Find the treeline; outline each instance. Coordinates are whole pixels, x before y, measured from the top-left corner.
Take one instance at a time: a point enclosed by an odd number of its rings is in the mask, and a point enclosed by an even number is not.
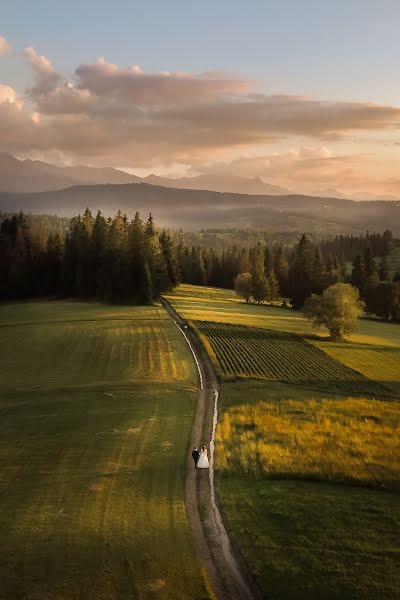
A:
[[[235,289],[248,301],[263,302],[284,301],[299,309],[311,294],[320,294],[329,287],[339,282],[350,283],[358,288],[369,312],[385,319],[399,319],[400,273],[391,279],[386,258],[395,242],[390,231],[357,237],[341,236],[329,241],[315,242],[304,233],[294,246],[259,241],[255,244],[233,245],[225,249],[199,244],[188,245],[183,232],[157,231],[151,214],[145,223],[137,212],[132,222],[120,212],[113,218],[105,219],[100,211],[94,219],[88,208],[83,215],[71,219],[66,234],[54,230],[43,240],[43,230],[22,214],[4,217],[0,225],[0,298],[23,298],[54,295],[127,303],[149,303],[180,282]],[[357,249],[352,262],[351,274],[348,268],[348,258]],[[196,234],[190,234],[192,241],[197,241]]]
[[[382,256],[378,264],[373,255],[370,247],[366,247],[364,252],[357,254],[354,259],[352,265],[352,271],[348,281],[353,285],[358,288],[361,297],[365,302],[366,311],[370,314],[376,315],[386,320],[400,320],[400,270],[397,270],[393,278],[390,277],[386,253]]]
[[[280,297],[290,299],[294,307],[301,307],[306,297],[313,293],[320,293],[327,287],[345,279],[346,275],[346,265],[337,258],[330,255],[324,259],[319,246],[304,234],[294,247],[288,249],[279,244],[268,245],[260,242],[251,248],[234,246],[230,250],[219,253],[213,248],[193,247],[189,248],[180,243],[178,247],[178,264],[185,282],[200,285],[207,285],[232,289],[236,278],[239,274],[248,273],[252,276],[253,286],[251,298],[258,302],[268,301]]]
[[[22,213],[3,219],[0,228],[0,298],[5,299],[55,295],[68,297],[91,298],[112,302],[135,303],[150,303],[162,293],[170,289],[178,283],[178,272],[176,262],[176,252],[171,237],[164,231],[160,234],[156,231],[152,216],[144,223],[137,212],[132,222],[119,212],[113,219],[105,219],[99,211],[95,219],[88,208],[83,215],[72,219],[65,238],[58,233],[51,233],[48,237],[45,247],[41,247],[39,240],[33,236],[27,219]]]
[[[274,302],[279,299],[290,302],[293,307],[302,308],[305,300],[313,294],[320,294],[329,287],[337,283],[350,283],[359,289],[361,298],[365,301],[367,311],[385,319],[400,320],[400,271],[391,279],[388,267],[387,256],[394,243],[390,231],[382,234],[373,234],[374,246],[384,252],[380,259],[375,259],[371,246],[364,244],[366,237],[358,238],[355,243],[360,248],[365,248],[363,252],[356,255],[349,273],[345,255],[340,257],[327,251],[327,246],[312,241],[304,234],[295,246],[289,249],[279,244],[268,245],[260,242],[252,248],[242,248],[235,246],[229,250],[218,253],[214,248],[206,248],[199,246],[185,247],[181,241],[178,247],[178,266],[184,282],[200,285],[233,288],[247,301],[262,302]]]
[[[63,239],[67,233],[71,218],[47,214],[42,214],[38,215],[29,213],[23,215],[25,224],[28,228],[31,239],[36,251],[45,249],[47,244],[48,237],[52,234],[59,234]],[[14,213],[0,211],[0,226],[3,221],[11,219],[14,215]]]
[[[339,256],[348,261],[352,261],[358,254],[362,254],[369,250],[373,256],[378,257],[387,256],[393,247],[394,243],[392,232],[386,229],[382,234],[378,233],[372,233],[368,232],[364,235],[357,236],[349,235],[341,235],[329,240],[321,240],[319,244],[324,257],[331,255]]]

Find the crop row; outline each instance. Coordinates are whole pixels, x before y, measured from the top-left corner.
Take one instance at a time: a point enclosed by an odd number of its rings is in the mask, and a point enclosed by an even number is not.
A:
[[[326,387],[341,389],[345,388],[349,391],[362,391],[366,393],[376,393],[379,386],[366,378],[360,373],[348,367],[306,341],[298,335],[238,325],[205,321],[195,321],[195,326],[209,341],[223,375],[228,376],[249,376],[301,384],[322,384]]]

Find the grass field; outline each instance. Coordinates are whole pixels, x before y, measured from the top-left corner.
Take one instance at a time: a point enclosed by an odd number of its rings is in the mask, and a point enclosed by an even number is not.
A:
[[[394,502],[392,495],[373,490],[334,485],[296,481],[255,481],[250,484],[247,478],[232,475],[219,479],[219,492],[223,499],[225,513],[229,516],[229,530],[249,563],[260,586],[265,592],[265,597],[272,600],[290,599],[301,600],[394,600],[399,598],[400,581],[399,568],[399,550],[400,504]]]
[[[162,308],[116,308],[93,304],[58,302],[37,302],[0,305],[0,411],[2,426],[0,444],[0,599],[52,600],[130,598],[148,599],[207,598],[206,584],[189,536],[183,498],[183,469],[193,412],[193,391],[196,379],[192,358],[179,332]]]
[[[258,328],[207,321],[194,321],[194,326],[211,344],[211,354],[217,366],[218,371],[224,377],[251,377],[288,382],[299,385],[317,385],[331,391],[335,390],[350,393],[364,393],[374,395],[385,392],[383,387],[330,356],[301,337],[293,334]]]
[[[359,319],[357,332],[344,343],[332,343],[324,330],[314,330],[309,322],[303,318],[301,312],[274,306],[247,304],[237,299],[232,291],[186,285],[180,287],[176,292],[168,297],[180,314],[187,319],[195,321],[209,321],[296,334],[305,337],[307,341],[339,361],[368,378],[384,385],[396,397],[400,398],[400,324],[387,323],[377,320]]]
[[[249,563],[260,586],[267,598],[398,598],[400,586],[400,503],[399,492],[400,470],[400,402],[400,329],[398,325],[360,319],[358,332],[345,343],[333,343],[322,335],[316,335],[300,312],[277,307],[248,305],[237,300],[230,291],[182,286],[169,298],[176,309],[196,327],[217,369],[221,383],[220,409],[216,451],[217,483],[229,529]]]
[[[218,454],[218,469],[221,474],[229,473],[231,465],[235,465],[235,472],[250,475],[254,478],[289,478],[365,484],[380,488],[400,490],[400,412],[398,403],[351,397],[347,398],[333,394],[321,395],[318,391],[277,383],[270,384],[257,381],[243,381],[223,384],[221,399],[223,409],[217,432]]]

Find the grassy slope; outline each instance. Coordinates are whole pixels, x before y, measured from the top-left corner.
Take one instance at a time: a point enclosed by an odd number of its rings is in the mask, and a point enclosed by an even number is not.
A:
[[[315,388],[270,381],[242,380],[222,383],[220,424],[218,428],[217,465],[219,469],[218,486],[231,531],[268,598],[397,598],[400,587],[400,551],[397,540],[400,523],[400,502],[397,494],[355,487],[327,484],[324,480],[391,485],[398,482],[398,463],[399,449],[396,439],[400,416],[397,403],[356,399],[322,393]],[[274,307],[246,305],[237,301],[229,291],[183,286],[170,299],[178,310],[188,319],[236,324],[300,334],[339,361],[388,386],[395,398],[400,382],[400,328],[395,325],[360,319],[358,333],[346,344],[336,345],[315,336],[309,324],[297,312]],[[265,470],[275,473],[272,477],[296,477],[296,481],[272,481],[265,478]],[[322,483],[298,481],[298,477],[322,480]]]
[[[161,308],[112,308],[94,304],[37,302],[0,306],[0,412],[2,424],[0,453],[0,598],[60,599],[151,598],[207,598],[203,575],[195,558],[189,535],[183,500],[183,464],[192,417],[195,374],[191,357],[179,333]]]

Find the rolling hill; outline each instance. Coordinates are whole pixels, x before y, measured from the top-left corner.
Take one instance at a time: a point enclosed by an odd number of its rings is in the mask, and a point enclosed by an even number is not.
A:
[[[82,212],[87,206],[93,211],[100,210],[107,216],[115,214],[119,208],[131,218],[136,211],[146,214],[153,212],[158,223],[163,226],[196,230],[204,228],[248,227],[273,231],[299,231],[333,233],[358,233],[366,230],[381,231],[389,227],[395,235],[400,235],[400,202],[381,201],[359,202],[334,198],[325,198],[296,195],[277,196],[269,195],[247,195],[199,190],[177,189],[141,183],[126,184],[86,185],[73,186],[62,190],[31,193],[0,193],[0,210],[55,214],[69,217]]]

